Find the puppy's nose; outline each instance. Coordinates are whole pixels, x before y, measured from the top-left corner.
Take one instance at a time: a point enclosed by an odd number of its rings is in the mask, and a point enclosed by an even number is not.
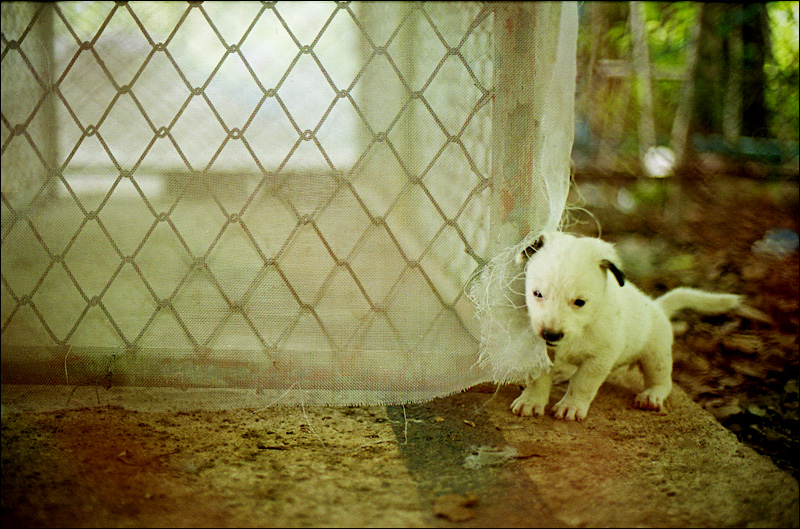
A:
[[[554,344],[558,342],[564,336],[563,332],[554,331],[549,329],[543,329],[541,333],[542,338],[549,344]]]

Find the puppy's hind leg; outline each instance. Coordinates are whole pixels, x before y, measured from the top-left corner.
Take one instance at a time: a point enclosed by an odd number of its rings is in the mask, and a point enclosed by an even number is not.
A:
[[[656,411],[660,411],[672,388],[672,366],[671,339],[666,342],[662,342],[657,349],[653,350],[651,354],[647,355],[639,362],[644,378],[645,389],[635,397],[635,408]]]
[[[552,375],[549,373],[543,373],[536,379],[527,381],[526,386],[521,395],[512,402],[511,407],[513,414],[521,416],[544,415],[546,406],[549,401],[549,397],[552,385]]]

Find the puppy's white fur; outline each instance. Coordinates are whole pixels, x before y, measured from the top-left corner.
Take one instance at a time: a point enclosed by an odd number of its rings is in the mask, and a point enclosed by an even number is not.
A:
[[[600,386],[612,370],[623,365],[638,364],[644,376],[645,388],[635,399],[636,408],[659,411],[672,388],[672,353],[673,333],[669,318],[679,310],[687,308],[708,314],[723,313],[739,305],[742,298],[738,295],[709,293],[689,288],[676,288],[654,301],[624,279],[618,255],[611,244],[598,239],[572,236],[561,232],[546,232],[519,255],[518,262],[525,267],[525,296],[527,309],[534,332],[545,340],[549,352],[556,363],[562,362],[578,366],[570,380],[566,394],[553,408],[553,415],[559,419],[583,421]],[[511,406],[513,413],[524,416],[544,414],[553,381],[551,373],[545,373],[530,381]]]

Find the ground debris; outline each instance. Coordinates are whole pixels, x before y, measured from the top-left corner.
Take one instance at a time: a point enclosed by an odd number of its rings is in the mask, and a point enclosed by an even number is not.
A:
[[[464,494],[446,494],[438,497],[434,500],[433,509],[434,514],[454,522],[462,522],[473,518],[476,514],[475,508],[479,502],[478,498],[475,494],[469,493]]]
[[[727,349],[733,351],[737,351],[748,355],[752,355],[760,352],[763,348],[763,341],[759,336],[752,334],[740,334],[733,334],[722,338],[721,343]]]
[[[755,321],[771,325],[775,325],[775,320],[768,314],[760,310],[743,303],[741,306],[736,309],[735,313],[742,317],[746,318],[752,321]]]
[[[519,451],[515,446],[497,447],[489,446],[471,447],[470,454],[466,456],[463,466],[468,469],[475,470],[485,467],[502,465],[511,460],[519,457]]]
[[[533,457],[545,457],[545,454],[540,447],[536,443],[529,441],[520,441],[522,442],[514,443],[514,447],[517,451],[516,459],[525,459]]]

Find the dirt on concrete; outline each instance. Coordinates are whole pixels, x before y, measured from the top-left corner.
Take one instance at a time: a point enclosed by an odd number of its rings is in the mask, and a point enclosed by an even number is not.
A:
[[[4,527],[159,526],[462,526],[479,527],[510,526],[640,526],[645,527],[798,526],[798,481],[744,444],[678,389],[668,399],[668,412],[644,412],[631,407],[637,383],[628,376],[604,384],[585,423],[555,421],[552,417],[519,418],[507,409],[519,388],[503,387],[495,396],[489,386],[423,404],[391,407],[299,408],[176,413],[136,412],[110,406],[45,413],[6,414],[2,424],[2,522]]]

